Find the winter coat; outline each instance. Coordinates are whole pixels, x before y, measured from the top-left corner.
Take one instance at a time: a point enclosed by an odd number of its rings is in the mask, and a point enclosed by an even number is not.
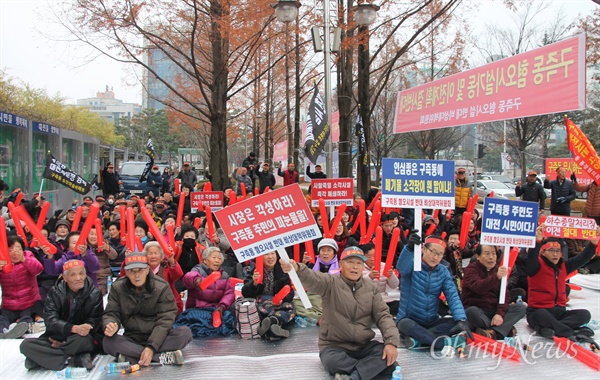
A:
[[[150,271],[140,295],[126,276],[114,282],[108,296],[108,301],[102,318],[102,322],[104,327],[113,322],[124,328],[124,336],[136,343],[143,346],[149,346],[157,353],[172,327],[177,315],[177,308],[172,291],[168,283],[163,279],[156,276]]]
[[[441,264],[431,269],[426,263],[421,262],[422,271],[413,271],[414,253],[407,245],[403,250],[397,262],[396,267],[400,273],[401,283],[400,287],[401,293],[397,318],[397,322],[404,318],[409,318],[420,324],[428,325],[436,321],[439,317],[438,313],[439,297],[442,292],[444,293],[454,320],[466,320],[466,315],[456,286],[449,270]]]
[[[35,302],[41,300],[37,280],[37,276],[43,271],[43,267],[40,263],[30,251],[24,250],[24,262],[13,264],[13,268],[10,272],[0,271],[0,285],[2,292],[2,304],[0,308],[15,311],[28,309],[33,306]]]
[[[197,183],[197,177],[195,171],[190,170],[189,172],[184,171],[186,170],[182,170],[178,173],[177,178],[181,179],[181,185],[185,184],[189,184],[194,189]]]
[[[264,282],[255,286],[253,279],[253,275],[256,268],[253,268],[250,272],[249,270],[244,281],[244,285],[242,288],[242,296],[248,298],[256,298],[264,294],[265,290]],[[291,281],[288,274],[284,273],[279,263],[276,263],[273,269],[274,280],[273,289],[273,294],[267,294],[275,296],[285,285],[289,285],[291,289],[292,287]],[[283,302],[292,302],[294,296],[294,292],[292,289],[289,294],[283,299]]]
[[[229,275],[221,270],[221,278],[212,284],[206,290],[202,290],[198,287],[203,280],[213,272],[204,263],[196,266],[188,273],[184,275],[183,282],[184,286],[188,289],[188,296],[186,304],[186,309],[191,308],[202,308],[222,306],[226,310],[230,308],[235,299],[234,289],[229,280]]]
[[[372,326],[375,322],[381,332],[384,344],[399,346],[399,334],[387,305],[383,300],[377,286],[361,277],[355,282],[348,279],[342,275],[330,275],[310,270],[306,265],[299,263],[298,275],[302,283],[308,291],[321,295],[323,302],[323,312],[319,329],[319,349],[322,350],[327,347],[335,347],[352,351],[358,351],[365,347],[375,336]]]
[[[233,175],[234,178],[237,182],[236,191],[236,195],[239,196],[243,195],[242,191],[242,186],[245,186],[246,193],[253,192],[254,190],[254,184],[252,178],[248,175],[241,175],[236,173],[238,172],[234,172]]]
[[[463,181],[456,179],[455,182],[455,208],[466,208],[471,192],[471,185],[466,177]]]
[[[535,202],[539,202],[539,210],[544,210],[545,206],[545,202],[546,196],[542,185],[536,181],[532,183],[528,182],[520,186],[516,186],[515,191],[515,195],[525,201]]]
[[[59,260],[44,258],[44,270],[51,275],[57,275],[62,273],[63,264],[69,260],[75,259],[84,261],[87,275],[91,278],[95,286],[98,286],[97,279],[97,273],[100,268],[99,260],[88,246],[85,257],[81,256],[69,251],[65,252]]]
[[[298,172],[294,170],[294,171],[290,172],[289,170],[282,171],[281,168],[278,168],[278,175],[283,178],[283,185],[285,186],[290,185],[294,183],[298,183],[299,181],[299,177]]]
[[[563,215],[570,216],[571,210],[571,202],[576,198],[576,194],[575,189],[572,182],[566,179],[562,182],[561,184],[558,179],[550,181],[546,188],[551,189],[551,199],[550,208],[551,214],[556,215]],[[563,197],[567,199],[567,201],[563,203],[558,203],[558,198],[560,198]]]
[[[600,218],[600,192],[598,186],[594,181],[590,183],[585,185],[575,181],[574,186],[575,190],[581,192],[587,192],[587,199],[584,208],[585,216],[592,218],[593,217]]]
[[[154,190],[154,195],[157,196],[159,195],[159,192],[163,184],[163,178],[161,173],[159,172],[155,173],[152,171],[150,171],[147,177],[147,185],[152,187]]]
[[[257,166],[254,171],[256,177],[258,177],[259,181],[259,191],[262,195],[267,186],[268,187],[272,190],[276,183],[276,180],[274,176],[270,171],[266,172],[258,169],[260,168]]]
[[[503,317],[508,310],[509,303],[500,304],[499,300],[501,280],[497,278],[498,265],[489,270],[482,264],[478,261],[472,261],[464,270],[464,278],[462,284],[462,292],[461,297],[464,307],[467,308],[471,306],[475,306],[486,311],[491,311]],[[510,294],[507,285],[506,296],[506,300],[510,300]]]
[[[375,278],[373,279],[369,276],[372,270],[365,263],[365,267],[363,270],[363,277],[366,281],[370,281],[374,283],[378,288],[383,298],[384,302],[388,303],[398,301],[398,297],[394,298],[388,294],[388,290],[397,290],[399,286],[399,280],[397,276],[393,273],[391,277],[387,278],[387,274],[383,273],[385,266],[385,262],[381,262],[379,279]]]
[[[85,281],[84,287],[75,294],[69,290],[67,283],[61,279],[49,292],[45,301],[44,316],[44,320],[46,327],[45,336],[52,338],[59,341],[66,341],[68,337],[73,334],[71,331],[73,325],[78,325],[86,323],[92,326],[91,335],[102,334],[102,328],[101,321],[103,310],[103,299],[100,290],[94,286],[93,282],[88,276]]]

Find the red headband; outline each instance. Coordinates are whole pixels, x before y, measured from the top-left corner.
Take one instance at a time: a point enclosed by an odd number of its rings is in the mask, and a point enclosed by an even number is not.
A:
[[[434,244],[438,244],[444,247],[444,249],[445,249],[447,245],[446,241],[439,238],[433,237],[429,237],[425,239],[425,244],[429,244],[433,243]]]
[[[66,262],[63,266],[63,273],[68,270],[74,267],[80,266],[83,267],[85,266],[84,262],[82,260],[78,260],[74,259],[76,260],[70,260]]]
[[[548,242],[542,245],[541,249],[540,249],[541,251],[553,248],[561,249],[561,246],[559,242],[551,241],[553,242]]]

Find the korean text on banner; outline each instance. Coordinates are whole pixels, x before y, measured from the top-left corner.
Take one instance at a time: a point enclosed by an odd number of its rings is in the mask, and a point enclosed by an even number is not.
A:
[[[556,237],[572,239],[590,240],[597,239],[597,224],[595,220],[590,218],[578,218],[565,216],[551,215],[546,218],[545,225],[544,236],[549,237]]]
[[[556,170],[561,166],[567,170],[566,176],[567,180],[573,173],[576,175],[577,181],[580,184],[586,185],[594,181],[593,180],[588,173],[584,170],[571,158],[547,158],[545,163],[545,167],[546,179],[550,180],[555,180],[557,176]]]
[[[244,201],[233,204],[214,213],[231,245],[234,252],[240,262],[252,259],[258,256],[283,248],[322,236],[298,183],[256,196]]]
[[[531,202],[485,197],[484,204],[480,244],[523,247],[535,247],[537,222],[538,218],[538,202]]]
[[[450,209],[455,208],[454,162],[441,160],[416,160],[406,159],[384,158],[382,170],[382,207]]]
[[[223,192],[217,191],[213,191],[209,192],[193,192],[190,194],[191,210],[192,213],[196,213],[200,207],[202,204],[204,207],[209,206],[214,211],[223,208],[224,198]]]
[[[336,178],[332,179],[316,179],[312,180],[311,189],[311,207],[319,207],[318,199],[320,198],[324,199],[325,206],[329,207],[333,206],[336,207],[342,204],[345,204],[349,206],[353,206],[353,179],[349,178]]]
[[[572,153],[575,164],[576,162],[600,187],[600,158],[594,148],[590,141],[584,133],[569,119],[565,117],[566,128],[567,132],[567,142],[569,150]]]
[[[568,111],[585,108],[585,35],[581,34],[537,49],[510,57],[476,68],[400,92],[397,98],[394,133],[400,133],[510,119]]]

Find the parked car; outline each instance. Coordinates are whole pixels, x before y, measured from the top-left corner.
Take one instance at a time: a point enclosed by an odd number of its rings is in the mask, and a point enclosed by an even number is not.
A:
[[[480,174],[482,175],[478,175],[478,179],[483,180],[493,180],[501,182],[514,189],[516,185],[508,176],[499,174]]]
[[[140,182],[139,180],[143,172],[147,162],[137,161],[130,161],[122,164],[119,172],[122,183],[123,189],[122,191],[127,195],[134,194],[141,195],[145,195],[152,190],[146,181]],[[159,168],[161,175],[165,168],[170,167],[167,163],[155,163]]]
[[[483,203],[485,198],[493,192],[494,194],[493,198],[512,199],[516,199],[515,190],[511,188],[507,185],[501,182],[493,180],[477,180],[477,188],[476,190],[479,197],[478,203]]]

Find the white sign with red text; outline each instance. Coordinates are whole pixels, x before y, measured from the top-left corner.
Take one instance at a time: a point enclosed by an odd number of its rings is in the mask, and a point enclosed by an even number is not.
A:
[[[566,216],[551,215],[546,218],[545,225],[544,236],[574,239],[589,240],[597,239],[597,224],[595,220],[590,218],[578,218]]]
[[[283,248],[321,237],[321,233],[310,210],[299,185],[294,184],[272,191],[268,192],[234,204],[215,212],[214,214],[228,239],[235,254],[240,262],[252,259],[270,252]]]
[[[324,199],[325,207],[338,206],[341,204],[345,204],[349,206],[353,206],[353,179],[349,178],[334,178],[332,179],[316,179],[312,180],[311,189],[311,207],[319,207],[318,201],[320,198]]]
[[[190,196],[191,206],[191,212],[196,213],[202,204],[204,207],[209,206],[211,207],[211,211],[215,211],[219,209],[223,208],[224,198],[223,192],[215,191],[209,192],[192,192]]]

